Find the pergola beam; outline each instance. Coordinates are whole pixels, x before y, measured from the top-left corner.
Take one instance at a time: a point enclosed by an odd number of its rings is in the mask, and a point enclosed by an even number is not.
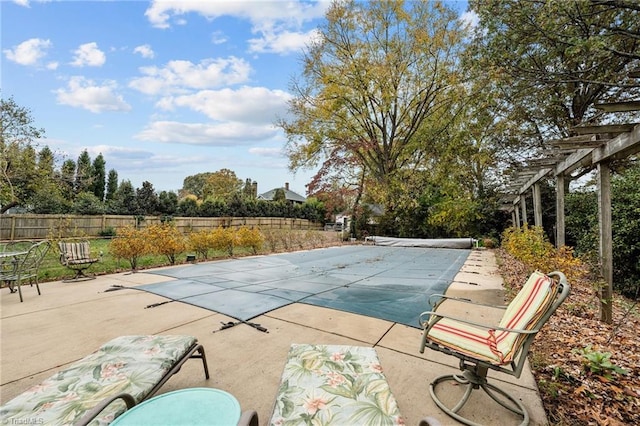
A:
[[[599,147],[607,143],[611,139],[599,139],[595,140],[591,140],[582,142],[558,142],[553,145],[556,147],[562,149],[567,149],[571,150],[587,148],[592,148]]]
[[[594,149],[592,157],[592,164],[596,164],[602,161],[614,160],[627,157],[628,156],[640,152],[640,124],[638,124],[628,133],[621,134],[602,147]]]
[[[621,102],[603,103],[594,104],[594,107],[605,112],[627,112],[640,110],[640,101],[625,101]]]
[[[527,191],[530,187],[545,176],[550,172],[552,171],[552,168],[543,168],[532,176],[519,190],[519,193],[523,193]]]
[[[580,167],[586,166],[592,163],[590,154],[591,154],[594,148],[585,148],[577,151],[570,155],[564,160],[556,165],[554,172],[555,176],[562,174],[568,174]]]
[[[632,131],[634,127],[637,123],[630,124],[615,124],[607,125],[585,126],[580,126],[574,127],[570,129],[579,135],[592,134],[612,133],[617,134],[624,133]]]

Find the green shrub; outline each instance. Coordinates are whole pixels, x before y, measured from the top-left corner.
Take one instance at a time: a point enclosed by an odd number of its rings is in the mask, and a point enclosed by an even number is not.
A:
[[[116,230],[112,227],[108,227],[103,229],[99,232],[99,236],[104,237],[111,237],[116,236]]]

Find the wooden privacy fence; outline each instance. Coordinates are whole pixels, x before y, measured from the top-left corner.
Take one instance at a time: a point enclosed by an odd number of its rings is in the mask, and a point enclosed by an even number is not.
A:
[[[116,231],[120,228],[130,226],[142,228],[162,222],[162,217],[145,217],[141,221],[134,216],[102,215],[89,216],[85,215],[52,215],[17,214],[13,215],[0,215],[0,241],[45,239],[54,236],[59,237],[82,236],[92,237],[107,233],[112,229]],[[244,226],[251,228],[272,229],[322,230],[322,224],[303,219],[271,217],[174,217],[171,222],[183,233],[222,227],[233,227],[238,228]]]

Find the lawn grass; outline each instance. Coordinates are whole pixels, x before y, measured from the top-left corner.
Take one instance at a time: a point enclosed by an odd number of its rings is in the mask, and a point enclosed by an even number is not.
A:
[[[91,254],[101,259],[85,271],[89,275],[102,275],[130,271],[132,266],[126,259],[118,258],[112,255],[110,249],[111,238],[103,238],[99,239],[90,239]],[[60,262],[60,254],[56,243],[53,242],[41,265],[38,278],[39,282],[56,281],[74,277],[75,271],[63,266]],[[286,247],[278,247],[283,251],[290,251],[286,248],[292,249],[295,244],[295,249],[304,249],[335,245],[341,243],[337,233],[330,233],[320,238],[312,237],[307,233],[297,233],[297,242]],[[137,269],[141,270],[171,265],[168,258],[163,255],[154,255],[150,254],[140,257]],[[227,252],[210,250],[206,260],[217,260],[231,258]],[[255,254],[250,247],[234,247],[233,257],[241,257]],[[187,255],[195,255],[194,251],[186,251],[176,256],[175,265],[187,263]],[[264,244],[258,254],[268,254],[276,251],[270,249],[268,244]],[[29,247],[31,242],[16,243],[24,247]],[[199,257],[197,261],[205,260]],[[323,231],[314,231],[320,233]]]
[[[112,255],[110,251],[110,239],[95,239],[90,241],[90,244],[92,256],[99,257],[100,261],[93,265],[87,270],[87,274],[102,275],[127,271],[131,271],[131,265],[126,259],[118,258]],[[42,263],[39,273],[39,282],[55,281],[73,277],[75,272],[60,263],[59,253],[57,245],[52,245]],[[141,257],[138,261],[138,270],[142,270],[152,268],[171,265],[167,257],[163,255],[154,255],[150,254]],[[229,258],[227,253],[210,251],[208,260]],[[186,259],[188,254],[195,254],[192,252],[185,252],[175,257],[177,258],[175,264],[182,264],[187,262]],[[247,249],[240,247],[234,250],[234,256],[242,256],[250,254]]]

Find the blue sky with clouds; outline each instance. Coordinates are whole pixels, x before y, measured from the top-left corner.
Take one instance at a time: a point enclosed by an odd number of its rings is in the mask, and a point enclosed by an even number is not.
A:
[[[186,176],[228,168],[240,178],[257,181],[260,194],[289,182],[291,189],[303,195],[313,171],[290,172],[282,152],[286,140],[282,131],[272,124],[277,118],[287,116],[288,85],[293,76],[300,73],[300,53],[323,19],[328,2],[275,0],[121,1],[76,1],[0,0],[1,48],[0,79],[3,98],[13,97],[17,104],[30,109],[36,126],[44,128],[47,134],[40,144],[49,146],[62,159],[77,159],[82,150],[87,149],[92,159],[102,152],[107,170],[116,169],[120,180],[130,180],[135,188],[149,180],[157,191],[180,189]],[[467,2],[450,2],[463,13]]]

